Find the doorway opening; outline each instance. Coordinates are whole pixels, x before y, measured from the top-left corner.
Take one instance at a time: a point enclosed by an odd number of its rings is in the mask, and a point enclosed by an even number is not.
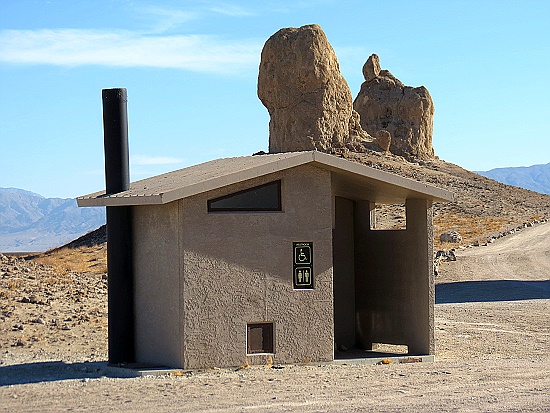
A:
[[[408,354],[408,346],[400,343],[399,338],[393,343],[376,343],[370,331],[376,323],[387,323],[387,329],[397,328],[388,320],[382,320],[374,311],[373,300],[377,295],[377,290],[383,285],[376,281],[372,273],[375,260],[385,258],[365,252],[372,249],[371,226],[373,205],[366,201],[355,201],[335,196],[334,209],[333,248],[333,275],[335,359],[344,359],[397,356]],[[390,243],[385,244],[387,248],[392,248]],[[374,231],[378,236],[381,231]]]
[[[356,314],[355,262],[354,207],[354,201],[336,196],[335,201],[335,216],[333,234],[333,274],[334,314],[335,358],[337,358],[337,354],[357,350],[357,344],[355,320]]]

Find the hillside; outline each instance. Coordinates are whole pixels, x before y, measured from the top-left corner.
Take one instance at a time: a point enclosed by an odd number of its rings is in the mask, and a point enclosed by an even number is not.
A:
[[[550,219],[550,196],[525,189],[504,184],[439,159],[411,163],[400,157],[392,155],[382,155],[376,152],[360,153],[345,151],[341,155],[346,158],[380,169],[422,182],[452,191],[455,195],[455,201],[451,203],[435,203],[434,208],[434,235],[436,242],[443,231],[457,230],[463,237],[463,244],[483,243],[535,222]],[[389,217],[395,215],[394,220],[399,221],[399,212],[396,216],[393,212],[385,214]]]
[[[503,183],[529,189],[538,192],[550,195],[550,163],[546,164],[534,165],[527,167],[518,167],[498,168],[487,171],[478,172],[479,174]]]
[[[75,199],[49,198],[24,190],[13,188],[0,188],[0,252],[29,252],[44,251],[63,244],[104,224],[105,220],[105,212],[103,208],[78,208]]]

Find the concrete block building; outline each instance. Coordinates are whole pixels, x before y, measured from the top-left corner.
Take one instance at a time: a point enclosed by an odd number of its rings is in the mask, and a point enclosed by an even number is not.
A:
[[[434,355],[434,296],[432,202],[453,200],[450,192],[321,152],[310,151],[219,159],[133,183],[128,190],[111,194],[100,192],[77,198],[80,206],[130,207],[133,245],[133,341],[136,362],[189,369],[261,363],[268,357],[276,363],[334,360],[338,347],[369,350],[373,343],[405,344],[410,355]],[[373,220],[375,204],[406,204],[406,230],[377,230]]]

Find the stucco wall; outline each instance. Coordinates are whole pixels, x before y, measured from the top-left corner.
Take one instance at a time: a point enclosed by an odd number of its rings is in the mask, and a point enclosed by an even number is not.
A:
[[[407,320],[409,343],[409,354],[435,354],[434,323],[434,309],[435,297],[433,263],[433,206],[431,201],[423,199],[408,199],[407,204],[407,232],[409,243],[409,252],[408,271],[411,280],[409,292],[409,296],[414,310]]]
[[[225,188],[184,199],[181,203],[181,243],[185,264],[183,270],[183,338],[185,351],[182,367],[197,368],[240,365],[246,361],[246,323],[273,322],[275,329],[275,353],[273,358],[275,363],[291,363],[312,360],[331,360],[333,356],[332,236],[332,209],[330,172],[311,166],[302,166]],[[271,181],[282,178],[282,196],[283,212],[255,213],[207,213],[207,200]],[[315,290],[293,290],[292,241],[312,241],[314,245],[314,264]],[[259,362],[261,357],[248,357],[249,362]]]
[[[264,362],[266,356],[246,355],[246,327],[248,323],[273,322],[275,329],[275,363],[333,360],[334,351],[333,240],[334,198],[331,193],[330,172],[309,165],[295,168],[163,205],[134,207],[136,351],[137,361],[183,368],[198,368],[240,365],[247,360],[252,363]],[[373,204],[366,201],[343,201],[347,212],[341,216],[340,230],[351,233],[334,234],[338,240],[341,234],[343,254],[336,255],[345,260],[343,273],[350,275],[341,284],[342,315],[347,326],[341,330],[347,345],[353,342],[352,299],[347,307],[345,291],[355,288],[356,338],[366,348],[373,342],[407,344],[411,353],[434,354],[433,321],[432,209],[430,200],[407,200],[407,231],[378,231],[370,229]],[[207,213],[207,200],[266,183],[281,178],[283,212]],[[315,290],[293,290],[292,241],[310,241],[314,243]]]
[[[136,361],[146,363],[177,367],[181,366],[182,355],[180,329],[180,254],[178,248],[180,226],[178,201],[164,205],[134,207],[134,265],[135,317]]]

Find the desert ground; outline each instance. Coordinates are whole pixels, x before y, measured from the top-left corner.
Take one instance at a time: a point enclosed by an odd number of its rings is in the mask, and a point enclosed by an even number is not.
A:
[[[443,263],[436,279],[436,361],[432,363],[397,363],[370,365],[350,362],[344,365],[324,364],[258,366],[197,371],[177,371],[159,376],[130,377],[106,367],[106,281],[101,271],[75,272],[68,270],[62,275],[50,265],[30,260],[2,257],[1,298],[0,412],[94,411],[99,412],[288,412],[439,411],[458,412],[481,411],[548,411],[550,407],[550,322],[550,223],[543,223],[527,228],[483,246],[456,250],[457,261]],[[89,268],[103,265],[96,252],[90,250]]]

